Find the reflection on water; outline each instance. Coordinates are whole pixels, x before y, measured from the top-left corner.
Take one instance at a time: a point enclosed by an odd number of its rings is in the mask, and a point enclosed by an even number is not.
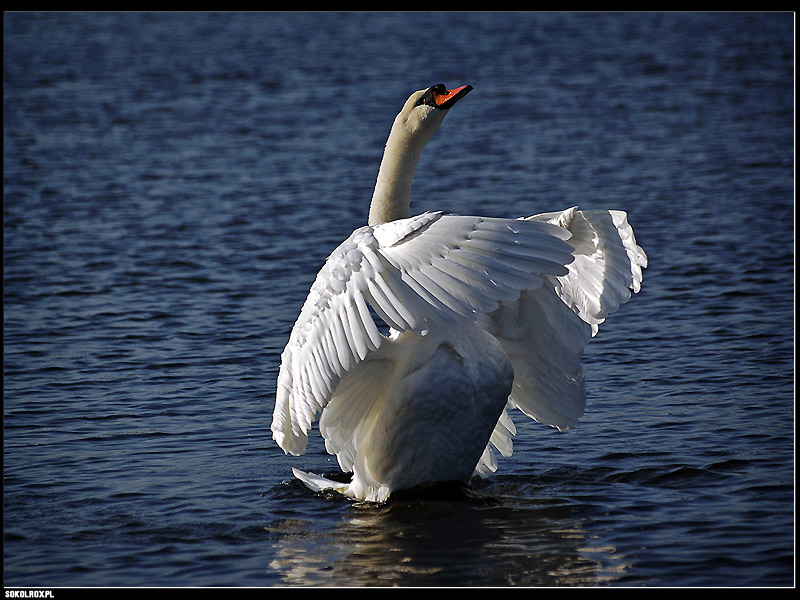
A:
[[[626,572],[626,560],[612,546],[597,544],[582,526],[581,507],[555,499],[539,500],[515,494],[506,484],[502,500],[477,492],[448,490],[443,494],[426,494],[390,500],[387,504],[350,503],[342,498],[328,497],[327,501],[343,507],[340,522],[332,528],[321,530],[315,521],[285,519],[270,528],[280,533],[274,560],[268,566],[280,574],[284,585],[375,586],[484,586],[499,585],[556,586],[594,586],[612,583]]]

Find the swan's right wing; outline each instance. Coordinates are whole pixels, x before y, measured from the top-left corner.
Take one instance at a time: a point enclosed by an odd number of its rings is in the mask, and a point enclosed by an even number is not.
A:
[[[569,273],[556,278],[556,292],[565,304],[592,326],[592,336],[596,335],[599,325],[631,297],[631,292],[639,293],[643,277],[642,269],[647,266],[647,257],[643,249],[637,245],[632,227],[628,224],[626,212],[616,210],[581,210],[574,207],[559,213],[551,213],[531,216],[524,220],[553,223],[571,232],[569,243],[574,247],[575,260],[568,267]]]
[[[502,302],[514,302],[522,291],[541,287],[545,277],[566,275],[573,249],[566,241],[571,233],[554,223],[426,213],[418,216],[357,230],[331,254],[313,285],[283,353],[272,425],[273,437],[286,452],[296,454],[304,452],[311,423],[330,400],[340,382],[369,357],[373,357],[385,340],[370,316],[369,307],[392,328],[398,331],[414,330],[424,335],[433,322],[457,323],[461,319],[477,320],[479,315],[495,311]],[[327,421],[328,442],[335,438],[341,441],[328,448],[338,454],[356,430],[365,411],[342,411],[348,418]],[[349,378],[347,388],[360,384]]]
[[[647,266],[647,256],[638,245],[624,212],[603,210],[581,211],[571,207],[563,212],[529,216],[526,221],[548,222],[563,228],[571,234],[568,243],[573,246],[574,261],[567,265],[568,274],[546,277],[546,283],[537,289],[523,291],[518,300],[501,304],[499,309],[481,318],[480,323],[501,342],[513,364],[515,376],[508,408],[516,408],[537,421],[563,430],[574,427],[584,411],[586,394],[581,359],[585,345],[598,332],[598,326],[641,288],[642,269]],[[478,475],[486,475],[496,469],[493,447],[506,457],[510,454],[513,429],[501,419],[476,470]]]

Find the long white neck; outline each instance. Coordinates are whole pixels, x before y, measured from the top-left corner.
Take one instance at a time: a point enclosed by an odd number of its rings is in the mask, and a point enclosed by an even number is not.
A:
[[[423,150],[436,128],[428,134],[420,131],[411,132],[406,129],[402,118],[398,116],[394,123],[386,145],[370,207],[368,224],[372,226],[379,224],[410,217],[411,190],[414,176]]]

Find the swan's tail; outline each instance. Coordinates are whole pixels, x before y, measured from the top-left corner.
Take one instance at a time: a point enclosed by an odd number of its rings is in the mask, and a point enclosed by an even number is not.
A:
[[[352,482],[346,483],[339,482],[314,474],[301,471],[295,468],[292,468],[293,473],[306,487],[315,492],[330,491],[337,492],[348,498],[359,500],[381,503],[387,500],[391,492],[390,488],[386,486],[371,487],[362,485],[355,476]]]
[[[339,492],[345,495],[348,495],[350,484],[333,481],[312,473],[307,473],[295,468],[291,469],[296,478],[300,480],[304,485],[313,491],[318,492],[328,490]]]

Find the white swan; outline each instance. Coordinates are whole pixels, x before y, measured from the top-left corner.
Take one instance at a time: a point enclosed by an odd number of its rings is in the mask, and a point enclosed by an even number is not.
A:
[[[468,481],[473,474],[485,476],[496,470],[495,450],[510,456],[515,428],[505,409],[516,408],[536,420],[563,430],[575,426],[585,407],[585,388],[580,361],[584,346],[606,317],[639,290],[647,257],[637,244],[624,212],[604,210],[579,211],[575,208],[518,219],[489,218],[430,212],[410,217],[411,184],[422,151],[452,106],[473,88],[468,85],[450,90],[439,84],[412,94],[394,121],[379,171],[369,214],[369,225],[357,229],[329,257],[312,286],[282,356],[272,426],[273,438],[289,455],[305,452],[311,423],[322,410],[319,427],[329,453],[335,454],[343,471],[353,473],[350,483],[340,483],[294,469],[294,474],[313,490],[333,489],[355,499],[383,502],[395,491],[431,482]],[[387,337],[379,332],[369,307],[392,329]]]

